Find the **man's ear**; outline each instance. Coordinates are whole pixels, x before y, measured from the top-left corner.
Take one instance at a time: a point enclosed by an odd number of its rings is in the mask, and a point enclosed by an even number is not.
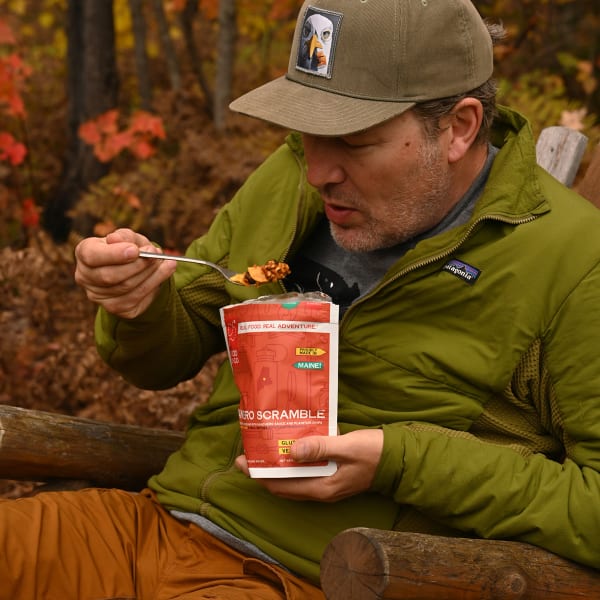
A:
[[[451,135],[448,143],[448,162],[453,163],[458,161],[464,157],[475,141],[481,125],[483,117],[483,108],[481,102],[475,98],[467,97],[458,102],[453,109],[450,119],[448,133]]]

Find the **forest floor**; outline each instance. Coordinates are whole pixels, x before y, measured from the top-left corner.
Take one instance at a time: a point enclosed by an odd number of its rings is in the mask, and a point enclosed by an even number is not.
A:
[[[40,235],[37,243],[23,250],[1,249],[0,255],[0,403],[21,407],[80,416],[99,420],[153,427],[183,430],[188,416],[196,405],[206,399],[211,389],[214,375],[224,356],[215,356],[195,378],[166,391],[145,391],[128,384],[102,361],[96,351],[93,336],[94,306],[74,282],[72,248],[55,246]],[[32,482],[0,480],[0,497],[18,497],[29,491],[36,485]]]

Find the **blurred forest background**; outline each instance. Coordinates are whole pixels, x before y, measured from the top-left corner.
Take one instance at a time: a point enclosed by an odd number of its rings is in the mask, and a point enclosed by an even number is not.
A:
[[[193,406],[206,398],[221,357],[215,357],[195,379],[163,392],[142,391],[129,386],[102,364],[96,354],[92,332],[95,309],[73,282],[73,248],[79,239],[125,226],[141,231],[176,254],[207,229],[215,214],[259,163],[282,141],[285,132],[227,111],[229,100],[285,71],[299,0],[0,0],[0,369],[0,403],[140,425],[182,429]],[[509,36],[496,50],[500,100],[530,117],[536,136],[543,127],[562,124],[584,132],[590,139],[588,153],[600,140],[600,3],[596,0],[474,0],[483,17],[504,23]],[[23,493],[23,483],[0,481],[0,495],[13,496]]]

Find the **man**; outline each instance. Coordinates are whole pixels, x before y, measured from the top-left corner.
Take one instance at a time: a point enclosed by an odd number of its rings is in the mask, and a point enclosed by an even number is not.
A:
[[[339,470],[327,478],[249,479],[238,427],[238,395],[228,363],[220,369],[211,399],[193,413],[185,442],[141,495],[101,489],[39,497],[0,505],[0,535],[7,558],[1,597],[318,598],[319,559],[330,538],[347,527],[361,526],[522,540],[600,568],[600,368],[596,342],[600,337],[600,212],[536,166],[533,139],[524,117],[501,107],[495,114],[491,34],[468,0],[314,0],[301,7],[287,75],[234,101],[233,109],[302,133],[292,135],[253,175],[217,217],[209,233],[192,244],[187,253],[241,270],[273,258],[291,263],[290,278],[258,289],[233,286],[207,268],[141,259],[137,252],[152,247],[149,239],[126,229],[79,243],[76,279],[99,308],[96,333],[100,355],[131,382],[145,388],[164,389],[196,374],[208,357],[225,348],[218,308],[262,294],[321,289],[340,305],[339,386],[339,436],[301,438],[290,450],[296,461],[335,460]],[[309,30],[327,19],[327,48],[314,63],[306,60],[324,44]]]

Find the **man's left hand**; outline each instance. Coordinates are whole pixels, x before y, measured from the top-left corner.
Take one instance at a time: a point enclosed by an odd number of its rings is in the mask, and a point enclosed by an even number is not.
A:
[[[287,499],[308,501],[335,502],[368,490],[372,482],[381,456],[383,445],[383,431],[379,429],[364,429],[337,436],[310,436],[297,440],[290,450],[291,457],[296,461],[302,463],[330,460],[337,462],[338,468],[334,475],[319,477],[277,478],[261,478],[255,480],[273,494]],[[249,476],[248,466],[245,456],[241,455],[236,460],[236,467]]]

